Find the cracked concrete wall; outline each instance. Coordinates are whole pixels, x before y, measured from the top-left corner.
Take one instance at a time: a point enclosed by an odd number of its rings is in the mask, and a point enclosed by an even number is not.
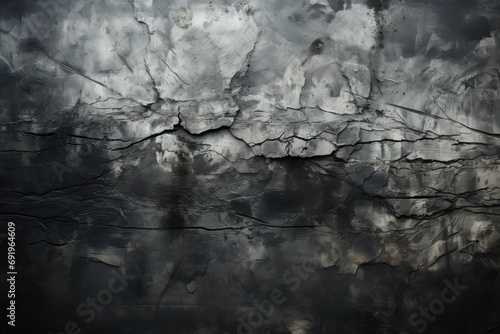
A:
[[[494,0],[407,0],[249,1],[144,0],[122,1],[17,0],[0,3],[0,118],[0,217],[18,225],[18,327],[33,332],[70,332],[64,327],[73,320],[81,333],[451,333],[498,333],[500,329],[499,249],[500,243],[500,95],[500,7]],[[77,307],[107,286],[114,269],[133,278],[124,291],[95,311],[92,320]],[[452,303],[442,302],[444,288],[455,291],[458,282],[464,286]]]

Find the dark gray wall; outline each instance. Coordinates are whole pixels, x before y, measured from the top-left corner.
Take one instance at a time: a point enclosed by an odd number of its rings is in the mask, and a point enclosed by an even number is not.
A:
[[[319,333],[500,333],[500,220],[500,92],[500,6],[493,0],[366,0],[291,1],[103,0],[3,0],[0,4],[0,216],[4,246],[8,221],[17,223],[16,330],[28,333],[289,333],[296,334]],[[2,306],[2,329],[8,327]],[[6,268],[2,272],[2,287],[6,286]]]

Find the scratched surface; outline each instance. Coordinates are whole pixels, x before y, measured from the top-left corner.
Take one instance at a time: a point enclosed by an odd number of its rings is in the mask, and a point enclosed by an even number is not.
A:
[[[195,333],[199,334],[254,333],[371,333],[375,334],[434,333],[500,333],[500,63],[500,5],[495,0],[329,0],[325,1],[137,0],[3,0],[0,5],[0,216],[3,228],[9,220],[18,224],[17,330],[33,333]]]

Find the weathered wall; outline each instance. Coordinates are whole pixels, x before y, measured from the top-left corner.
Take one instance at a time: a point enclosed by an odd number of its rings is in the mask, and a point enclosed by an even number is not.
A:
[[[17,325],[37,332],[60,332],[105,333],[500,333],[500,269],[500,90],[500,6],[493,0],[369,0],[288,1],[100,0],[4,0],[0,5],[0,120],[0,209],[2,224],[13,220],[17,225],[18,268]],[[109,283],[121,271],[126,287],[103,304]],[[87,298],[97,298],[97,305],[92,309]]]

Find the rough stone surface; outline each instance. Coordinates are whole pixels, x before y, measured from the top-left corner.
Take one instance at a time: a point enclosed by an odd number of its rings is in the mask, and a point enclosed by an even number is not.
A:
[[[0,5],[0,213],[2,229],[9,220],[17,225],[17,328],[29,332],[69,332],[66,326],[73,320],[81,333],[295,333],[500,333],[500,35],[500,6],[493,0],[337,0],[317,1],[145,0],[4,0]],[[102,303],[106,289],[119,272],[131,279],[108,303]],[[92,313],[87,297],[102,300]]]

